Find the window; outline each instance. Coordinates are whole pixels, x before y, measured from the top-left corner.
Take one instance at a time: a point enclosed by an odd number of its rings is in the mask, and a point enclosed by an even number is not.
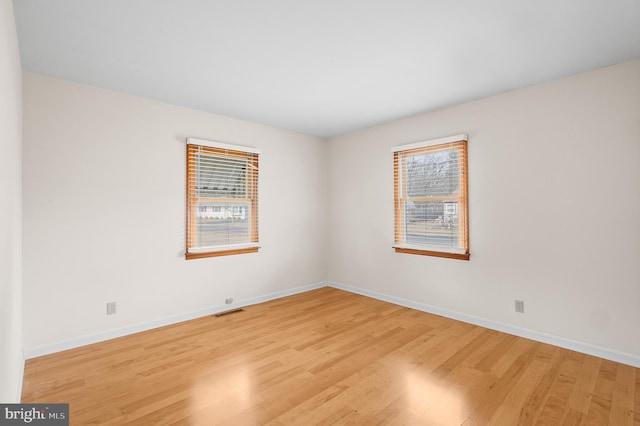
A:
[[[467,168],[467,138],[465,134],[436,140],[400,146],[393,148],[394,156],[395,242],[394,247],[397,252],[444,257],[469,260]]]
[[[258,251],[258,163],[259,151],[255,149],[189,138],[187,142],[187,212],[186,259],[256,252]]]

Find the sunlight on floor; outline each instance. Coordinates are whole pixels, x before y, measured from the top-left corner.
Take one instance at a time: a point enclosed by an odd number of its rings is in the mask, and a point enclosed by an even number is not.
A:
[[[457,424],[467,415],[467,409],[464,398],[452,384],[437,379],[421,372],[413,370],[405,373],[406,401],[406,411],[419,419],[421,423],[432,425],[444,425]]]
[[[223,413],[226,418],[230,417],[250,408],[258,402],[256,397],[257,393],[255,387],[253,370],[247,363],[241,363],[222,370],[213,372],[197,380],[192,387],[190,399],[190,411],[210,415],[217,420],[221,420],[219,416]],[[251,419],[242,419],[248,421]]]

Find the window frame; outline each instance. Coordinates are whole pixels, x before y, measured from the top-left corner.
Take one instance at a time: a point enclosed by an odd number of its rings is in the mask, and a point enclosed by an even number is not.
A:
[[[259,160],[260,150],[254,148],[192,138],[187,138],[186,153],[186,243],[185,260],[258,252],[259,248],[258,202],[259,198]],[[219,200],[225,202],[247,202],[249,206],[249,243],[233,244],[204,247],[192,247],[197,238],[197,224],[198,202],[203,200],[210,201]],[[233,157],[245,159],[252,165],[252,172],[246,171],[245,198],[203,197],[197,197],[196,192],[195,179],[197,164],[193,153],[197,150],[222,157]]]
[[[467,135],[461,134],[453,136],[404,145],[392,148],[394,160],[394,242],[393,247],[396,252],[454,259],[465,260],[470,260],[469,243],[469,212],[468,189],[468,144]],[[425,198],[442,201],[455,199],[457,203],[459,230],[458,240],[461,250],[438,250],[437,246],[417,244],[410,244],[406,242],[406,202],[411,198]],[[459,150],[459,182],[460,194],[456,196],[428,197],[407,197],[406,192],[406,160],[409,156],[442,150],[453,149]]]

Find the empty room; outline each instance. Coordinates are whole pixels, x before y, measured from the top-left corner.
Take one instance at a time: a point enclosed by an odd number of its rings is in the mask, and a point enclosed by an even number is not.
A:
[[[639,0],[490,1],[302,1],[0,0],[0,424],[262,425],[369,424],[428,425],[640,425],[640,4]]]

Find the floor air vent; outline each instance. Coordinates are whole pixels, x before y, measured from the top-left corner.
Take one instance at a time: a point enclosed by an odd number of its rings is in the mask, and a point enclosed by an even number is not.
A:
[[[237,313],[242,312],[245,310],[241,308],[236,308],[238,309],[234,309],[218,313],[213,315],[215,317],[219,317],[226,316],[228,315]]]

